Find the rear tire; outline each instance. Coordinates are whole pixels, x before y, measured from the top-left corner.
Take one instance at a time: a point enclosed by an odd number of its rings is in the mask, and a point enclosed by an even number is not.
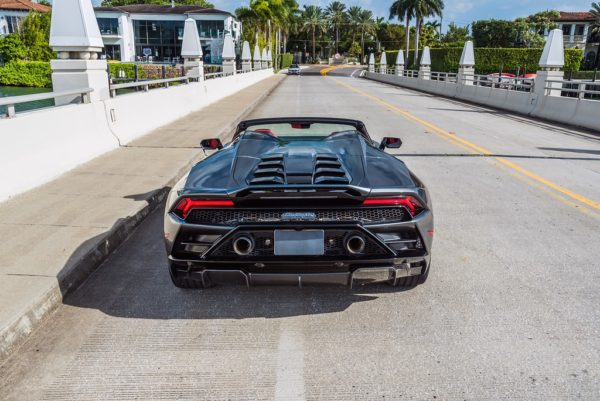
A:
[[[172,262],[169,262],[169,269],[170,277],[172,282],[177,288],[186,289],[202,289],[208,287],[201,280],[189,278],[188,274],[181,271],[186,268],[184,267],[186,266],[178,265]]]

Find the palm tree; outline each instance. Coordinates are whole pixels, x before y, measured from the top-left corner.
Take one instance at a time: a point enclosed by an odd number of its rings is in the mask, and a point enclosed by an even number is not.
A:
[[[302,31],[312,34],[312,57],[314,61],[316,53],[316,37],[317,33],[321,34],[326,32],[326,23],[323,11],[320,7],[312,5],[308,6],[305,5],[301,15],[302,21]]]
[[[414,0],[397,0],[390,6],[390,14],[389,19],[396,17],[400,20],[405,19],[406,49],[406,53],[408,57],[410,38],[410,21],[414,16]]]
[[[375,24],[372,11],[364,9],[361,9],[359,14],[356,16],[356,20],[353,21],[353,23],[360,32],[361,34],[361,64],[365,57],[365,35],[374,33],[375,29]]]
[[[344,23],[347,17],[346,12],[345,13],[346,8],[345,4],[339,1],[332,1],[328,6],[325,11],[325,13],[331,25],[334,29],[335,35],[335,43],[336,53],[338,53],[339,33],[339,29],[340,25]]]
[[[600,35],[600,2],[593,2],[591,6],[590,12],[595,18],[591,26],[592,34],[596,35]],[[594,68],[598,68],[598,64],[600,59],[600,45],[599,43],[596,53],[596,58],[594,64]]]
[[[419,42],[419,38],[424,18],[432,16],[437,16],[441,15],[444,8],[444,4],[443,0],[411,0],[413,4],[414,8],[416,23],[415,49],[414,58],[414,63],[418,64]]]
[[[424,25],[431,28],[436,32],[438,33],[438,37],[440,38],[441,41],[441,26],[442,28],[440,21],[436,20],[432,20],[434,21],[429,21]]]
[[[360,16],[363,10],[360,6],[353,6],[348,9],[347,13],[350,27],[352,32],[352,42],[356,41],[355,40],[356,34],[360,29]]]

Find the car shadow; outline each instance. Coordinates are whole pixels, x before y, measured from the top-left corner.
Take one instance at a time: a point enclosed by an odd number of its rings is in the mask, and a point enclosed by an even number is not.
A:
[[[163,207],[150,214],[133,233],[91,276],[87,281],[76,290],[65,296],[63,303],[74,307],[96,309],[110,316],[139,319],[223,319],[274,318],[340,312],[355,304],[374,300],[388,293],[402,291],[383,284],[376,284],[352,288],[339,286],[293,287],[268,287],[218,286],[203,290],[185,290],[174,287],[170,281],[167,265],[167,257],[162,238],[162,225]]]

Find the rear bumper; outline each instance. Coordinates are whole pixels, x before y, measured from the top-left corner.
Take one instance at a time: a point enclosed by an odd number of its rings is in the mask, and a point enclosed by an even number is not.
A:
[[[338,262],[334,265],[318,265],[309,270],[297,263],[288,263],[284,269],[282,262],[278,262],[276,265],[259,263],[245,266],[227,263],[219,264],[214,263],[199,265],[189,263],[185,265],[183,261],[173,261],[171,274],[189,279],[201,281],[205,286],[216,284],[237,284],[249,287],[260,285],[284,285],[291,286],[332,285],[353,286],[371,283],[386,282],[407,277],[417,276],[425,273],[429,267],[429,257],[420,257],[377,261],[360,262],[354,261],[350,265],[343,262]]]

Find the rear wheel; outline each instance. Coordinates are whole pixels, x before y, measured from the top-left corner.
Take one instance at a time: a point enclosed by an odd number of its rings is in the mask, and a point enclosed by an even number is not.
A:
[[[179,288],[186,289],[200,289],[209,287],[210,286],[205,284],[201,279],[190,278],[186,270],[186,266],[176,264],[172,262],[169,262],[169,271],[171,280],[174,285]]]

